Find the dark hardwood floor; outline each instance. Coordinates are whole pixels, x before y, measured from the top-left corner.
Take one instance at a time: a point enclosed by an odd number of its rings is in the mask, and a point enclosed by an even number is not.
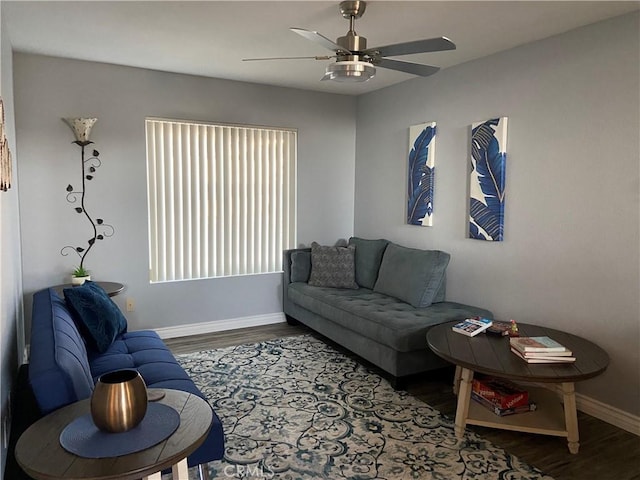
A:
[[[469,427],[479,435],[531,465],[535,466],[557,480],[640,480],[640,437],[578,411],[580,438],[580,452],[575,455],[570,454],[564,438],[521,433],[473,426]],[[321,337],[303,326],[294,326],[279,324],[166,340],[167,344],[175,354],[186,353],[247,343],[253,343],[281,337],[309,333]],[[429,375],[419,375],[407,380],[407,391],[451,418],[455,416],[456,399],[451,388],[453,369],[445,369]],[[377,374],[382,372],[368,364]]]

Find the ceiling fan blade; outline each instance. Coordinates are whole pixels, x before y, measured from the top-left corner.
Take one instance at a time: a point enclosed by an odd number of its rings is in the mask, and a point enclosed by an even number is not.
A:
[[[274,57],[258,58],[254,58],[242,59],[242,61],[252,61],[273,60],[294,60],[305,59],[324,60],[328,60],[332,58],[336,58],[335,54],[334,56],[311,56],[289,57]]]
[[[311,31],[299,28],[290,27],[290,30],[313,42],[318,44],[326,48],[335,52],[343,52],[347,54],[351,54],[350,51],[342,47],[326,37],[315,31]]]
[[[408,62],[393,60],[384,58],[374,64],[377,66],[425,77],[433,74],[440,70],[440,68],[434,66],[418,64]]]
[[[367,49],[367,52],[378,52],[380,56],[384,57],[389,56],[397,56],[420,53],[433,52],[456,49],[456,45],[447,38],[445,37],[438,37],[434,38],[402,43]]]

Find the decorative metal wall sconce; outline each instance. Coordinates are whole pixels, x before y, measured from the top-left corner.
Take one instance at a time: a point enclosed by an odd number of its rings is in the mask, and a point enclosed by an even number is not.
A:
[[[92,248],[97,240],[102,240],[106,237],[111,237],[115,232],[113,226],[106,224],[100,217],[94,220],[85,208],[85,199],[86,181],[91,181],[94,177],[95,172],[101,165],[98,151],[93,149],[91,157],[85,159],[85,147],[93,143],[89,138],[90,133],[93,126],[98,118],[67,118],[63,119],[71,128],[74,132],[76,140],[72,142],[81,147],[82,188],[78,191],[70,184],[66,187],[67,194],[66,198],[69,203],[76,204],[80,200],[80,205],[75,207],[75,211],[80,214],[84,214],[91,224],[93,229],[93,237],[88,239],[88,246],[85,248],[81,246],[66,246],[61,249],[61,255],[66,256],[69,254],[68,249],[76,253],[80,259],[79,269],[84,270],[84,261],[86,256]]]

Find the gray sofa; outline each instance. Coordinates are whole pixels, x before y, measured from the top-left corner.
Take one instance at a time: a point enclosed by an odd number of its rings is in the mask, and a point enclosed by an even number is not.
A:
[[[314,243],[311,248],[284,250],[283,261],[284,278],[283,287],[283,309],[289,323],[300,322],[368,361],[391,375],[392,385],[399,386],[402,377],[443,367],[446,363],[430,351],[426,343],[426,333],[430,327],[442,323],[474,316],[493,318],[491,311],[467,305],[445,301],[446,287],[446,269],[450,256],[445,252],[406,248],[383,239],[373,240],[351,237],[348,247],[322,247]],[[349,276],[339,278],[351,261],[354,283]],[[324,276],[315,273],[326,270],[327,261],[329,273]],[[340,271],[334,271],[337,264]]]

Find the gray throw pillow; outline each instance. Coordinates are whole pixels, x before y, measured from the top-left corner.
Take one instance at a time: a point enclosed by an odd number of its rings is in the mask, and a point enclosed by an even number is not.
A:
[[[450,259],[450,255],[444,252],[436,250],[422,250],[409,248],[390,243],[385,250],[374,291],[386,294],[404,301],[415,307],[427,307],[433,303],[442,285],[446,269]]]
[[[343,288],[357,289],[358,285],[355,281],[355,246],[351,245],[347,247],[338,247],[322,246],[314,241],[311,246],[311,272],[308,283],[309,285],[322,287]]]
[[[374,288],[378,275],[384,252],[389,242],[388,240],[382,239],[372,240],[355,237],[351,237],[348,244],[356,246],[355,261],[355,279],[359,286],[370,289]]]
[[[311,252],[307,251],[296,251],[291,254],[291,282],[308,282],[311,270]]]

